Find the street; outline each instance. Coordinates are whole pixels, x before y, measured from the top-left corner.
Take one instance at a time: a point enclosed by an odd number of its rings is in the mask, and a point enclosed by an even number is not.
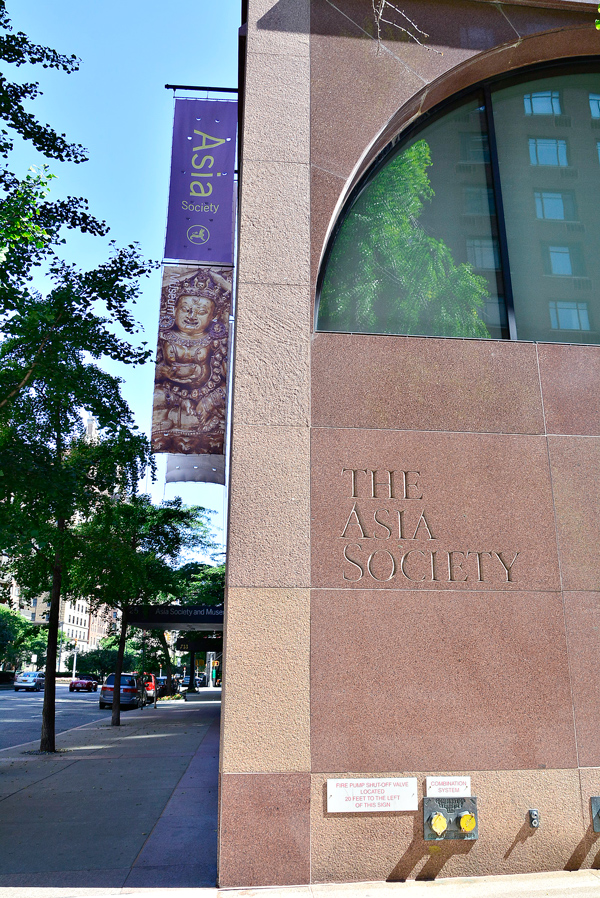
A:
[[[12,689],[0,689],[0,750],[39,739],[41,730],[41,718],[44,692],[16,692]],[[63,732],[68,729],[82,725],[94,720],[111,717],[111,710],[99,710],[98,693],[70,692],[67,684],[56,684],[56,733]],[[127,710],[127,714],[136,713]]]

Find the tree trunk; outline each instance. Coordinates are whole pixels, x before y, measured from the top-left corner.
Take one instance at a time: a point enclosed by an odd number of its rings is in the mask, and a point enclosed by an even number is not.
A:
[[[120,702],[121,678],[125,648],[127,627],[127,609],[123,609],[122,613],[120,638],[117,657],[114,684],[111,724],[113,726],[120,726]]]
[[[165,662],[166,672],[166,687],[167,695],[172,695],[172,666],[169,648],[164,631],[157,631],[157,635],[162,649]]]
[[[56,667],[62,576],[62,569],[60,553],[56,552],[54,560],[49,617],[48,639],[46,661],[46,666],[41,736],[40,751],[56,752],[55,737],[55,705]],[[62,532],[65,528],[65,520],[58,520],[58,529]]]
[[[190,693],[196,692],[195,681],[195,652],[190,652],[190,675],[188,691]]]

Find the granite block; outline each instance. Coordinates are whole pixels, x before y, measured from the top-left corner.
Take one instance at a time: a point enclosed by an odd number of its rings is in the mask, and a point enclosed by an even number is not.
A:
[[[253,0],[249,5],[247,30],[249,51],[275,55],[309,56],[310,0]]]
[[[337,175],[332,174],[312,165],[311,170],[311,281],[313,288],[313,295],[321,259],[325,249],[325,241],[330,229],[336,206],[344,192],[345,180]],[[314,311],[311,307],[311,325]]]
[[[421,433],[407,431],[313,428],[311,440],[311,553],[313,586],[350,589],[489,590],[559,590],[560,584],[552,495],[545,437],[484,434]]]
[[[244,162],[253,161],[308,163],[310,154],[309,112],[310,92],[309,56],[291,56],[248,53],[246,68],[247,91],[244,115]]]
[[[571,344],[539,344],[538,349],[541,384],[547,432],[551,434],[565,434],[593,436],[600,436],[600,392],[597,387],[600,380],[600,347]]]
[[[424,85],[424,81],[392,54],[378,50],[377,42],[364,36],[360,29],[347,18],[322,0],[316,0],[321,9],[320,14],[335,20],[335,36],[315,34],[311,39],[311,163],[339,177],[347,178],[365,150],[399,107]]]
[[[396,429],[427,431],[441,430],[539,434],[545,432],[535,345],[515,342],[465,340],[319,333],[314,336],[311,355],[312,375],[312,421],[315,426]]]
[[[561,571],[562,585],[565,590],[600,590],[600,568],[598,564],[598,547],[600,539],[600,437],[550,436],[548,440]]]
[[[402,592],[387,590],[316,590],[311,591],[311,739],[312,771],[367,772],[412,769],[497,769],[574,768],[577,764],[563,609],[560,593],[536,592]]]
[[[308,428],[243,426],[239,425],[234,430],[232,440],[230,498],[230,528],[228,566],[228,586],[306,587],[310,585],[309,530],[309,447]]]
[[[310,693],[309,670],[310,635],[310,591],[306,589],[241,589],[229,588],[227,596],[227,665],[226,682],[227,692],[223,715],[223,730],[221,768],[224,773],[309,771],[310,767]]]
[[[415,812],[364,814],[327,814],[323,802],[327,773],[312,776],[311,827],[312,839],[311,851],[313,882],[347,882],[363,880],[398,882],[407,879],[426,880],[450,877],[469,877],[577,868],[573,866],[577,851],[586,834],[579,799],[579,777],[575,770],[512,770],[499,772],[449,768],[438,771],[403,768],[399,771],[389,771],[388,776],[417,776],[419,790],[419,810]],[[451,775],[471,775],[472,794],[478,797],[479,839],[475,842],[450,842],[432,843],[423,841],[423,813],[421,804],[426,775],[438,772]],[[540,810],[542,825],[537,831],[528,825],[529,807]],[[325,898],[324,893],[315,888],[315,893]]]
[[[309,168],[307,164],[281,162],[257,162],[248,160],[243,163],[241,175],[243,193],[239,217],[239,256],[238,283],[279,284],[310,284]]]
[[[310,293],[308,287],[241,284],[238,293],[236,331],[236,374],[234,385],[233,424],[306,426],[309,422],[310,393],[309,378],[309,365]]]
[[[600,592],[565,592],[564,597],[566,627],[578,753],[579,767],[600,767],[600,671],[598,667],[598,658],[600,654]]]
[[[310,774],[300,774],[247,775],[229,774],[221,777],[221,828],[219,870],[219,883],[221,887],[283,886],[310,882]]]

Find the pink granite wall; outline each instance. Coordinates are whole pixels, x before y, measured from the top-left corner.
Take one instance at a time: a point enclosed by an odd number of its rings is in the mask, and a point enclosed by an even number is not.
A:
[[[596,850],[588,804],[599,777],[600,677],[593,661],[600,653],[598,574],[600,445],[597,406],[600,348],[314,333],[311,362],[311,665],[312,879],[328,881],[484,874],[595,865]],[[428,35],[426,49],[387,25],[381,45],[374,40],[371,4],[365,0],[344,3],[315,0],[311,6],[311,224],[313,285],[336,208],[376,152],[420,112],[484,77],[550,58],[598,53],[600,43],[589,12],[467,2],[407,2],[400,7]],[[421,788],[427,773],[471,773],[480,808],[480,837],[476,843],[425,844],[421,814],[327,815],[322,797],[326,778],[351,774],[416,774]],[[543,827],[535,833],[525,821],[529,807],[542,808]],[[391,497],[388,470],[396,471]]]
[[[598,866],[600,846],[592,830],[589,799],[600,792],[600,578],[597,547],[600,543],[600,347],[312,333],[311,324],[316,281],[325,241],[342,201],[376,152],[419,113],[485,77],[548,59],[599,53],[593,3],[491,3],[486,0],[407,0],[399,6],[428,36],[423,47],[388,26],[375,41],[370,0],[250,0],[240,253],[225,680],[221,767],[220,884],[239,886],[472,875]],[[479,840],[434,844],[423,841],[422,811],[378,814],[327,814],[324,791],[327,777],[416,775],[421,799],[426,774],[469,774],[479,802]],[[529,807],[541,810],[542,827],[534,832],[526,822]]]

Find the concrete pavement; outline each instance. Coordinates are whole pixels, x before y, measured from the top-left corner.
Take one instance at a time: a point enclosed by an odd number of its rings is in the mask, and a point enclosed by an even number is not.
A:
[[[216,886],[218,754],[220,704],[213,702],[178,702],[122,714],[122,727],[113,729],[105,718],[58,735],[56,756],[37,755],[37,743],[0,751],[0,898],[107,898],[114,895],[133,895],[139,898],[404,898],[600,898],[600,871],[589,870],[508,876],[435,880],[431,882],[329,884],[283,888],[218,890]]]
[[[36,743],[0,751],[0,896],[84,895],[90,888],[112,894],[124,888],[215,886],[216,869],[219,703],[160,703],[157,708],[123,712],[121,728],[111,728],[106,718],[58,735],[56,755],[39,755]]]

